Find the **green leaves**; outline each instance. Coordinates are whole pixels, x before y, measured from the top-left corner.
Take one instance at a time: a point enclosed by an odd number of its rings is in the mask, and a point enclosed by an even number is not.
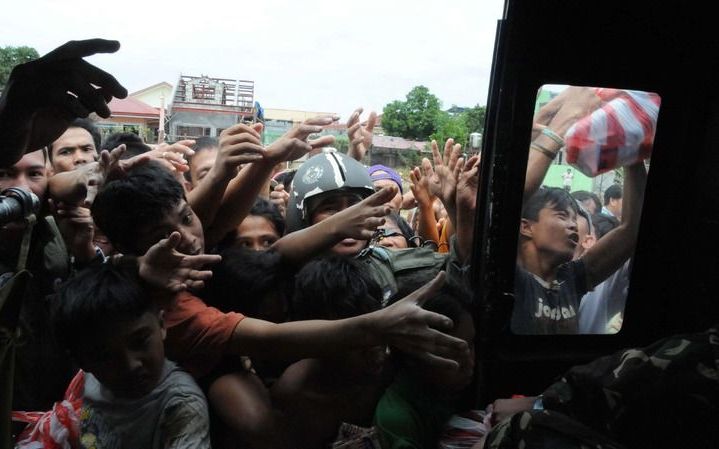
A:
[[[17,47],[7,46],[5,47],[0,47],[0,90],[4,89],[13,68],[17,65],[39,58],[39,55],[34,48],[25,46]]]
[[[425,141],[432,139],[443,142],[448,138],[454,138],[456,142],[466,146],[469,134],[473,132],[483,132],[486,111],[486,107],[477,105],[472,108],[462,108],[454,106],[447,111],[441,111],[441,101],[430,92],[428,88],[420,85],[413,88],[406,96],[406,101],[396,100],[386,105],[383,110],[382,127],[387,134],[413,140]]]

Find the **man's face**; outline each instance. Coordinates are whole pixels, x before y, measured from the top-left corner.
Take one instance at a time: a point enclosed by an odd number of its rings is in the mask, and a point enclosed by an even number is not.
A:
[[[384,225],[380,226],[379,229],[383,229],[387,236],[382,238],[378,243],[380,245],[392,249],[404,249],[409,247],[408,241],[402,233],[398,225],[394,221],[387,219]]]
[[[137,254],[144,254],[148,249],[159,241],[166,238],[173,232],[179,232],[181,236],[181,240],[177,248],[179,252],[190,255],[196,255],[204,253],[204,236],[201,222],[183,198],[177,205],[170,210],[160,222],[146,227],[140,228],[138,234],[140,237],[136,248]]]
[[[623,200],[622,198],[612,198],[607,206],[607,210],[608,209],[614,214],[616,218],[621,219],[622,212]]]
[[[84,370],[93,374],[101,384],[119,398],[140,398],[151,392],[159,383],[165,356],[163,343],[165,336],[165,331],[160,314],[148,311],[138,318],[107,326],[98,338],[89,339],[81,344],[77,351],[78,361]]]
[[[393,187],[397,188],[396,195],[387,203],[392,207],[393,211],[398,212],[400,211],[402,203],[402,197],[395,181],[384,179],[372,181],[375,188],[375,190],[379,190],[383,187]],[[385,173],[383,172],[377,172],[380,173]]]
[[[307,208],[311,210],[310,223],[313,225],[363,200],[358,194],[338,191],[326,193],[310,199],[311,205]],[[339,255],[355,255],[361,251],[366,245],[366,241],[347,238],[340,242],[330,249],[330,252]]]
[[[218,151],[217,148],[206,148],[193,155],[190,161],[190,175],[193,187],[196,187],[203,178],[205,178],[208,173],[215,163]]]
[[[42,201],[46,192],[48,181],[48,171],[42,149],[24,155],[22,159],[12,166],[8,168],[0,168],[0,191],[13,187],[22,188],[32,192]]]
[[[243,247],[255,251],[265,251],[281,237],[277,232],[271,222],[266,218],[262,216],[252,215],[248,215],[237,228],[237,236],[234,241],[233,245]]]
[[[557,258],[562,261],[567,261],[572,259],[579,240],[579,236],[577,230],[577,216],[574,210],[569,207],[564,210],[558,210],[552,207],[553,205],[549,204],[540,210],[537,221],[523,219],[527,226],[533,243],[540,253],[546,254],[553,259]]]
[[[96,159],[98,154],[91,134],[83,128],[75,127],[70,127],[52,144],[51,154],[52,168],[55,174],[73,170],[79,166],[85,164],[92,162]]]

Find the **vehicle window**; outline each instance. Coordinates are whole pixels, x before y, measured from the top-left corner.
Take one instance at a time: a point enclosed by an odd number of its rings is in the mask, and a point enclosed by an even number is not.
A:
[[[520,334],[612,334],[621,329],[628,290],[633,256],[660,103],[658,94],[625,89],[544,85],[537,95],[531,134],[519,232],[515,278],[515,300],[511,326],[513,332]]]

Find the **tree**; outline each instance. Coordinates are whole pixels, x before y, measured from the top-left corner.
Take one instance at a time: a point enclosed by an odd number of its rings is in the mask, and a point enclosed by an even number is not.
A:
[[[428,88],[420,85],[415,87],[407,94],[404,102],[397,100],[390,103],[383,108],[382,126],[388,134],[415,140],[425,140],[436,131],[438,118],[441,112],[441,104],[438,98],[430,92]]]
[[[13,68],[17,65],[39,58],[39,54],[34,48],[25,46],[18,47],[6,46],[4,47],[0,47],[0,90],[4,89]]]
[[[468,109],[464,112],[466,119],[466,124],[468,133],[478,132],[483,133],[486,116],[486,106],[481,106],[477,105],[472,108]]]
[[[447,112],[441,112],[438,117],[437,128],[430,138],[437,141],[440,148],[443,148],[444,142],[449,138],[453,138],[455,142],[460,144],[464,147],[466,147],[469,134],[467,124],[467,117],[465,113],[461,113],[456,115],[452,115]]]

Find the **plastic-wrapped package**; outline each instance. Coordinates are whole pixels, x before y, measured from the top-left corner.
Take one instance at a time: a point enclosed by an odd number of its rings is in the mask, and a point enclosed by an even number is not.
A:
[[[660,98],[657,94],[630,90],[597,89],[597,95],[608,100],[603,106],[578,121],[566,132],[565,139],[566,161],[587,176],[593,177],[599,174],[644,160],[651,156],[660,103]]]
[[[56,402],[51,410],[46,412],[30,412],[16,411],[12,412],[12,420],[29,424],[19,436],[15,445],[15,449],[74,449],[80,447],[79,434],[80,436],[82,398],[84,390],[84,371],[79,371],[72,380],[65,393],[65,399],[61,402]]]

